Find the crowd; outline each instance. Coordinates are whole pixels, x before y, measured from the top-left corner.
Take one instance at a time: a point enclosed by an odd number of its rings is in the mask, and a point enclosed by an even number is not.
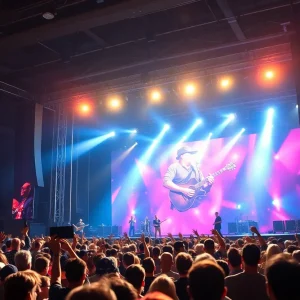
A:
[[[30,238],[28,226],[22,230],[22,238],[15,238],[0,232],[0,300],[48,299],[53,300],[101,299],[108,300],[160,299],[187,300],[191,299],[216,300],[228,299],[237,300],[295,300],[300,299],[298,284],[300,277],[300,238],[296,233],[295,240],[285,240],[273,238],[264,239],[255,227],[250,228],[256,237],[247,237],[233,241],[221,237],[215,229],[210,236],[199,235],[195,229],[189,238],[185,238],[180,234],[177,240],[170,233],[167,238],[153,240],[143,235],[137,240],[131,240],[126,233],[123,238],[115,239],[111,236],[107,239],[101,238],[88,239],[75,235],[71,242],[54,236],[50,237]]]

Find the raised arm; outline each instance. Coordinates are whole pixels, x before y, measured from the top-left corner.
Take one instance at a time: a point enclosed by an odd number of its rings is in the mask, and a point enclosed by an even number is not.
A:
[[[219,247],[220,245],[220,250],[225,251],[226,251],[226,245],[223,239],[217,230],[213,229],[212,231],[212,235],[213,233],[216,237],[218,241]]]
[[[267,244],[265,240],[260,234],[258,230],[255,226],[251,226],[250,228],[251,232],[255,233],[257,235],[260,245],[263,250],[267,249]]]
[[[145,258],[150,257],[150,252],[147,244],[145,240],[145,236],[143,233],[141,236],[141,241],[143,244],[144,248],[144,252]]]
[[[51,284],[52,284],[56,283],[61,284],[61,271],[60,258],[61,246],[59,238],[55,237],[51,237],[51,241],[49,243],[49,248],[52,250],[53,254],[53,260],[51,278]]]

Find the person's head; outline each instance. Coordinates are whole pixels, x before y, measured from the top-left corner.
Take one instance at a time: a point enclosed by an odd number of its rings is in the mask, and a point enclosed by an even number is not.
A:
[[[129,247],[129,251],[135,253],[137,252],[137,248],[135,244],[130,244]]]
[[[188,292],[191,299],[221,300],[226,296],[227,288],[226,290],[224,277],[225,275],[223,269],[219,265],[211,261],[205,260],[200,262],[197,262],[193,265],[188,274]]]
[[[27,271],[22,271],[9,275],[6,279],[4,283],[4,299],[8,299],[29,300],[33,300],[37,299],[37,295],[40,291],[40,286],[41,282],[38,274],[30,270],[25,270]]]
[[[185,252],[185,246],[183,241],[176,241],[173,246],[174,248],[174,250],[176,254],[181,252]]]
[[[18,272],[18,268],[17,270],[16,266],[9,264],[7,264],[7,265],[3,267],[0,271],[0,283],[3,283],[8,276],[10,275]]]
[[[156,214],[155,216],[155,220],[159,219],[158,218]]]
[[[112,257],[105,257],[96,261],[96,265],[95,263],[96,269],[96,274],[101,275],[109,274],[114,273],[118,273],[118,269],[114,262]]]
[[[209,238],[210,239],[206,239],[204,243],[204,248],[205,252],[210,254],[214,254],[215,248],[215,244],[213,240]]]
[[[135,257],[133,253],[129,252],[128,252],[124,254],[123,257],[122,261],[123,263],[124,268],[126,268],[133,264],[134,264]]]
[[[134,288],[132,284],[128,282],[123,279],[114,277],[115,278],[110,278],[108,279],[110,288],[112,289],[115,294],[118,300],[134,300],[138,299],[138,293],[136,289]],[[103,281],[100,281],[100,285],[102,282]]]
[[[300,250],[295,250],[297,251],[294,251],[292,255],[293,259],[295,259],[299,264],[300,262]]]
[[[153,252],[153,258],[155,259],[159,258],[161,251],[159,247],[155,246],[153,249],[152,254]]]
[[[83,285],[84,282],[86,278],[87,267],[85,262],[80,259],[76,258],[72,258],[74,259],[68,259],[65,265],[65,268],[66,278],[69,284],[70,285],[74,286],[78,286]]]
[[[25,250],[21,250],[15,254],[15,259],[14,257],[15,264],[18,269],[18,271],[21,271],[30,270],[32,265],[32,257],[30,252]]]
[[[197,255],[201,254],[205,252],[204,249],[204,244],[196,244],[194,248],[196,253],[196,255]]]
[[[84,221],[81,219],[79,219],[79,223],[82,223]]]
[[[149,257],[148,257],[144,259],[142,263],[142,267],[144,268],[146,275],[147,276],[154,276],[155,267],[155,263],[153,259]]]
[[[145,220],[148,221],[148,216],[146,216]]]
[[[8,239],[5,244],[6,245],[6,249],[8,252],[11,248],[12,243],[12,239]]]
[[[44,299],[48,299],[49,297],[50,281],[50,277],[44,276],[40,276],[41,283],[40,290],[40,294],[39,292],[38,298],[43,300]]]
[[[26,198],[30,195],[31,189],[31,184],[28,182],[27,182],[23,184],[21,188],[20,194],[22,198]]]
[[[201,254],[197,256],[196,255],[195,262],[197,262],[207,260],[209,260],[216,263],[216,259],[211,255],[207,253],[202,253],[204,254]]]
[[[215,212],[215,216],[218,217],[219,213],[217,212]]]
[[[8,261],[4,253],[0,253],[0,262],[4,263],[6,266],[8,263]]]
[[[37,273],[43,276],[46,276],[48,274],[50,262],[46,257],[41,256],[36,259],[34,264],[34,268]]]
[[[178,272],[181,276],[187,276],[188,272],[191,267],[193,263],[193,259],[192,259],[191,255],[190,255],[186,253],[179,253],[176,257],[175,262],[176,268]]]
[[[229,248],[228,253],[227,251],[228,261],[230,268],[234,269],[236,268],[240,268],[242,263],[242,258],[240,253],[238,249],[234,248]]]
[[[266,261],[267,261],[273,256],[277,254],[283,253],[282,252],[282,251],[280,247],[276,244],[271,244],[269,245],[268,246],[268,247],[266,251]]]
[[[281,248],[282,251],[285,249],[284,240],[281,238],[280,237],[277,241],[277,245]]]
[[[21,242],[19,238],[13,238],[11,242],[11,249],[14,250],[19,251],[21,246]]]
[[[132,284],[133,286],[137,291],[140,295],[143,285],[144,287],[145,281],[145,272],[143,268],[139,265],[135,264],[133,264],[126,269],[125,274],[125,278],[128,282]]]
[[[93,284],[81,286],[74,289],[67,295],[66,300],[79,300],[84,299],[93,300],[97,300],[101,299],[102,300],[117,300],[115,293],[108,287],[110,286],[106,284],[92,283]]]
[[[174,253],[174,249],[172,245],[165,245],[164,247],[163,245],[162,251],[163,253],[167,252],[173,255]]]
[[[298,247],[295,245],[289,245],[287,248],[287,253],[293,254],[291,253],[295,252],[293,251],[300,250],[299,247]]]
[[[37,251],[41,250],[42,246],[42,242],[39,240],[38,240],[34,242],[33,244],[33,248],[36,252]]]
[[[270,300],[299,299],[299,287],[298,287],[300,275],[300,264],[289,256],[282,254],[277,254],[267,261],[265,272],[267,283],[267,290]]]
[[[230,271],[229,268],[228,263],[224,260],[217,260],[217,264],[222,268],[225,274],[225,277],[229,276]]]
[[[161,268],[163,272],[167,272],[171,270],[173,263],[173,255],[167,252],[165,252],[161,255],[160,260],[160,262]]]
[[[242,250],[242,259],[245,266],[252,267],[257,267],[260,261],[260,251],[259,247],[254,244],[248,244],[244,246]]]
[[[149,293],[156,292],[160,292],[170,297],[171,299],[176,300],[178,299],[176,294],[176,290],[175,285],[172,279],[169,277],[163,274],[163,275],[157,277],[152,283],[149,288]]]

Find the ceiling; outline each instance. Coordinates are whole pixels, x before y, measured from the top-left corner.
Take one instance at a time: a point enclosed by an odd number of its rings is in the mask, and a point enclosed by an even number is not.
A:
[[[59,0],[55,1],[43,0],[0,0],[0,90],[14,94],[19,98],[32,99],[43,102],[66,98],[74,94],[97,88],[106,93],[108,89],[116,89],[120,84],[126,87],[139,84],[143,85],[156,80],[167,80],[178,73],[183,74],[192,70],[206,70],[206,75],[235,66],[242,68],[269,59],[287,61],[291,59],[289,45],[289,33],[293,31],[292,23],[295,10],[299,10],[300,1],[280,0],[123,0]],[[42,15],[48,11],[55,15],[54,20],[45,20]]]

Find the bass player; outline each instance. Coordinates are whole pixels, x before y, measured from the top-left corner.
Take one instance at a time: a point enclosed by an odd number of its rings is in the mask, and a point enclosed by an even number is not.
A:
[[[198,183],[205,179],[202,173],[197,166],[193,154],[198,152],[189,148],[191,147],[184,146],[177,151],[177,155],[176,159],[179,161],[170,165],[163,179],[163,185],[168,189],[175,192],[179,192],[183,194],[188,197],[193,197],[195,194],[195,190],[185,187],[178,186],[188,183],[191,179],[195,179]],[[214,177],[210,175],[206,177],[206,185],[201,188],[207,193],[211,188],[214,181]],[[175,208],[171,202],[171,209]]]

